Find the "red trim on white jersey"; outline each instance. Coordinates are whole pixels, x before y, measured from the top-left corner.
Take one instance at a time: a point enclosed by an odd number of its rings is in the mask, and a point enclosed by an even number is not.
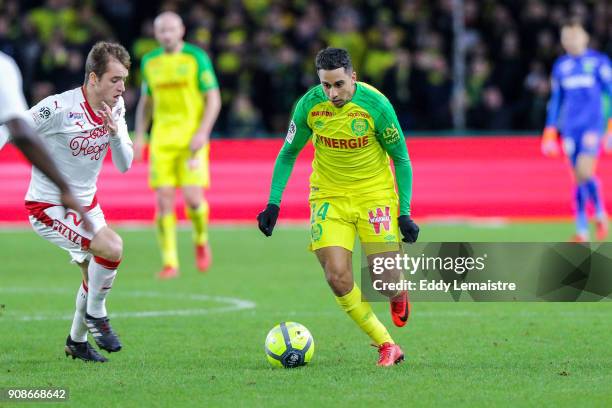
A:
[[[89,211],[98,205],[97,195],[94,195],[94,196],[90,205],[84,207],[85,211]]]
[[[90,125],[95,126],[97,125],[92,121],[92,120],[88,114],[87,112],[87,108],[85,106],[83,102],[81,102],[80,105],[81,109],[83,110],[85,119],[87,120]]]
[[[88,101],[86,95],[85,88],[82,86],[81,88],[84,99],[84,103],[81,103],[81,105],[84,109],[86,116],[88,120],[92,124],[99,125],[103,124],[103,119],[96,115],[95,111],[93,110]]]
[[[25,208],[28,210],[29,214],[34,216],[38,219],[42,221],[43,220],[39,218],[35,215],[42,212],[43,216],[49,218],[52,225],[52,220],[44,212],[44,210],[51,207],[62,205],[60,204],[56,204],[41,202],[29,201],[25,201]],[[91,204],[83,207],[86,212],[94,208],[98,205],[97,195],[94,195]]]
[[[94,256],[94,258],[95,262],[106,269],[110,270],[114,270],[118,268],[118,267],[121,262],[121,260],[117,261],[112,261],[96,256]]]
[[[53,227],[53,220],[43,211],[51,207],[57,206],[57,204],[43,203],[39,202],[27,201],[25,203],[25,207],[30,215],[49,227]]]

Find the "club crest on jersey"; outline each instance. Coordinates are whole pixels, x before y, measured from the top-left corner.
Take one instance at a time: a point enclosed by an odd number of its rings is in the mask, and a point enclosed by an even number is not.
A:
[[[318,224],[313,224],[311,227],[311,238],[314,242],[318,242],[321,238],[323,231],[321,224],[317,223]]]
[[[295,123],[293,120],[291,120],[286,137],[286,139],[285,139],[287,143],[291,144],[297,131]]]
[[[386,206],[383,212],[382,208],[378,207],[374,210],[369,210],[368,213],[369,219],[369,223],[372,224],[375,233],[380,235],[381,231],[381,224],[385,231],[389,231],[391,218],[390,217],[390,207]]]
[[[184,64],[183,64],[179,66],[178,66],[177,70],[177,74],[180,75],[187,75],[188,73],[188,66]]]
[[[353,119],[351,123],[351,127],[352,131],[355,136],[363,136],[368,130],[369,126],[368,122],[364,119],[363,119],[357,118],[359,119]]]

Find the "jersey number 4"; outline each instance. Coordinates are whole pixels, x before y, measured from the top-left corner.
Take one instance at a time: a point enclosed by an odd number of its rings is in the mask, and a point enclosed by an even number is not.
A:
[[[311,223],[315,222],[317,217],[321,220],[325,220],[330,204],[329,202],[325,202],[321,204],[317,211],[315,202],[312,204],[311,213]]]

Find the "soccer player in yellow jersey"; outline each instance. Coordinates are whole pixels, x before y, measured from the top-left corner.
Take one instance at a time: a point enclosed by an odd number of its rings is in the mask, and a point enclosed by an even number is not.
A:
[[[400,230],[405,242],[416,242],[420,228],[410,219],[410,205],[412,186],[412,170],[404,137],[393,108],[387,98],[370,85],[356,80],[349,54],[344,49],[328,48],[319,52],[316,58],[316,68],[321,84],[311,89],[297,102],[285,141],[275,163],[269,200],[265,210],[258,215],[259,229],[267,236],[271,235],[279,214],[281,197],[297,156],[308,141],[312,140],[315,150],[312,173],[310,178],[311,246],[323,268],[328,282],[340,306],[373,341],[379,349],[378,366],[389,366],[400,362],[405,358],[401,348],[395,344],[385,327],[378,319],[354,282],[352,270],[352,252],[356,234],[362,243],[391,245],[394,251],[382,251],[393,254],[399,251]],[[406,324],[410,311],[407,292],[386,293],[391,299],[391,313],[393,322],[400,327]],[[396,192],[394,177],[389,164],[389,157],[393,158],[399,196]]]
[[[144,134],[153,115],[150,143],[150,185],[155,190],[157,207],[156,222],[163,263],[163,268],[158,277],[165,279],[179,276],[176,232],[175,189],[181,186],[186,204],[186,213],[192,222],[197,266],[200,271],[206,271],[211,264],[212,256],[208,240],[208,204],[203,195],[203,189],[209,186],[208,159],[210,134],[220,110],[221,98],[213,67],[206,53],[199,48],[183,41],[185,30],[181,17],[172,12],[164,12],[154,20],[155,36],[162,46],[145,55],[142,60],[142,90],[136,113],[136,127],[135,148],[137,160],[142,156],[144,144]]]

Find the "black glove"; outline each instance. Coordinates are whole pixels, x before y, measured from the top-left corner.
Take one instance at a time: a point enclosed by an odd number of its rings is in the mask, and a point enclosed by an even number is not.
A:
[[[268,237],[272,235],[273,230],[277,221],[280,209],[278,205],[272,204],[268,204],[265,209],[265,210],[258,214],[257,218],[258,222],[258,226],[261,232]]]
[[[399,215],[398,220],[399,228],[403,236],[403,242],[413,243],[417,241],[419,233],[419,228],[417,224],[407,215]]]

